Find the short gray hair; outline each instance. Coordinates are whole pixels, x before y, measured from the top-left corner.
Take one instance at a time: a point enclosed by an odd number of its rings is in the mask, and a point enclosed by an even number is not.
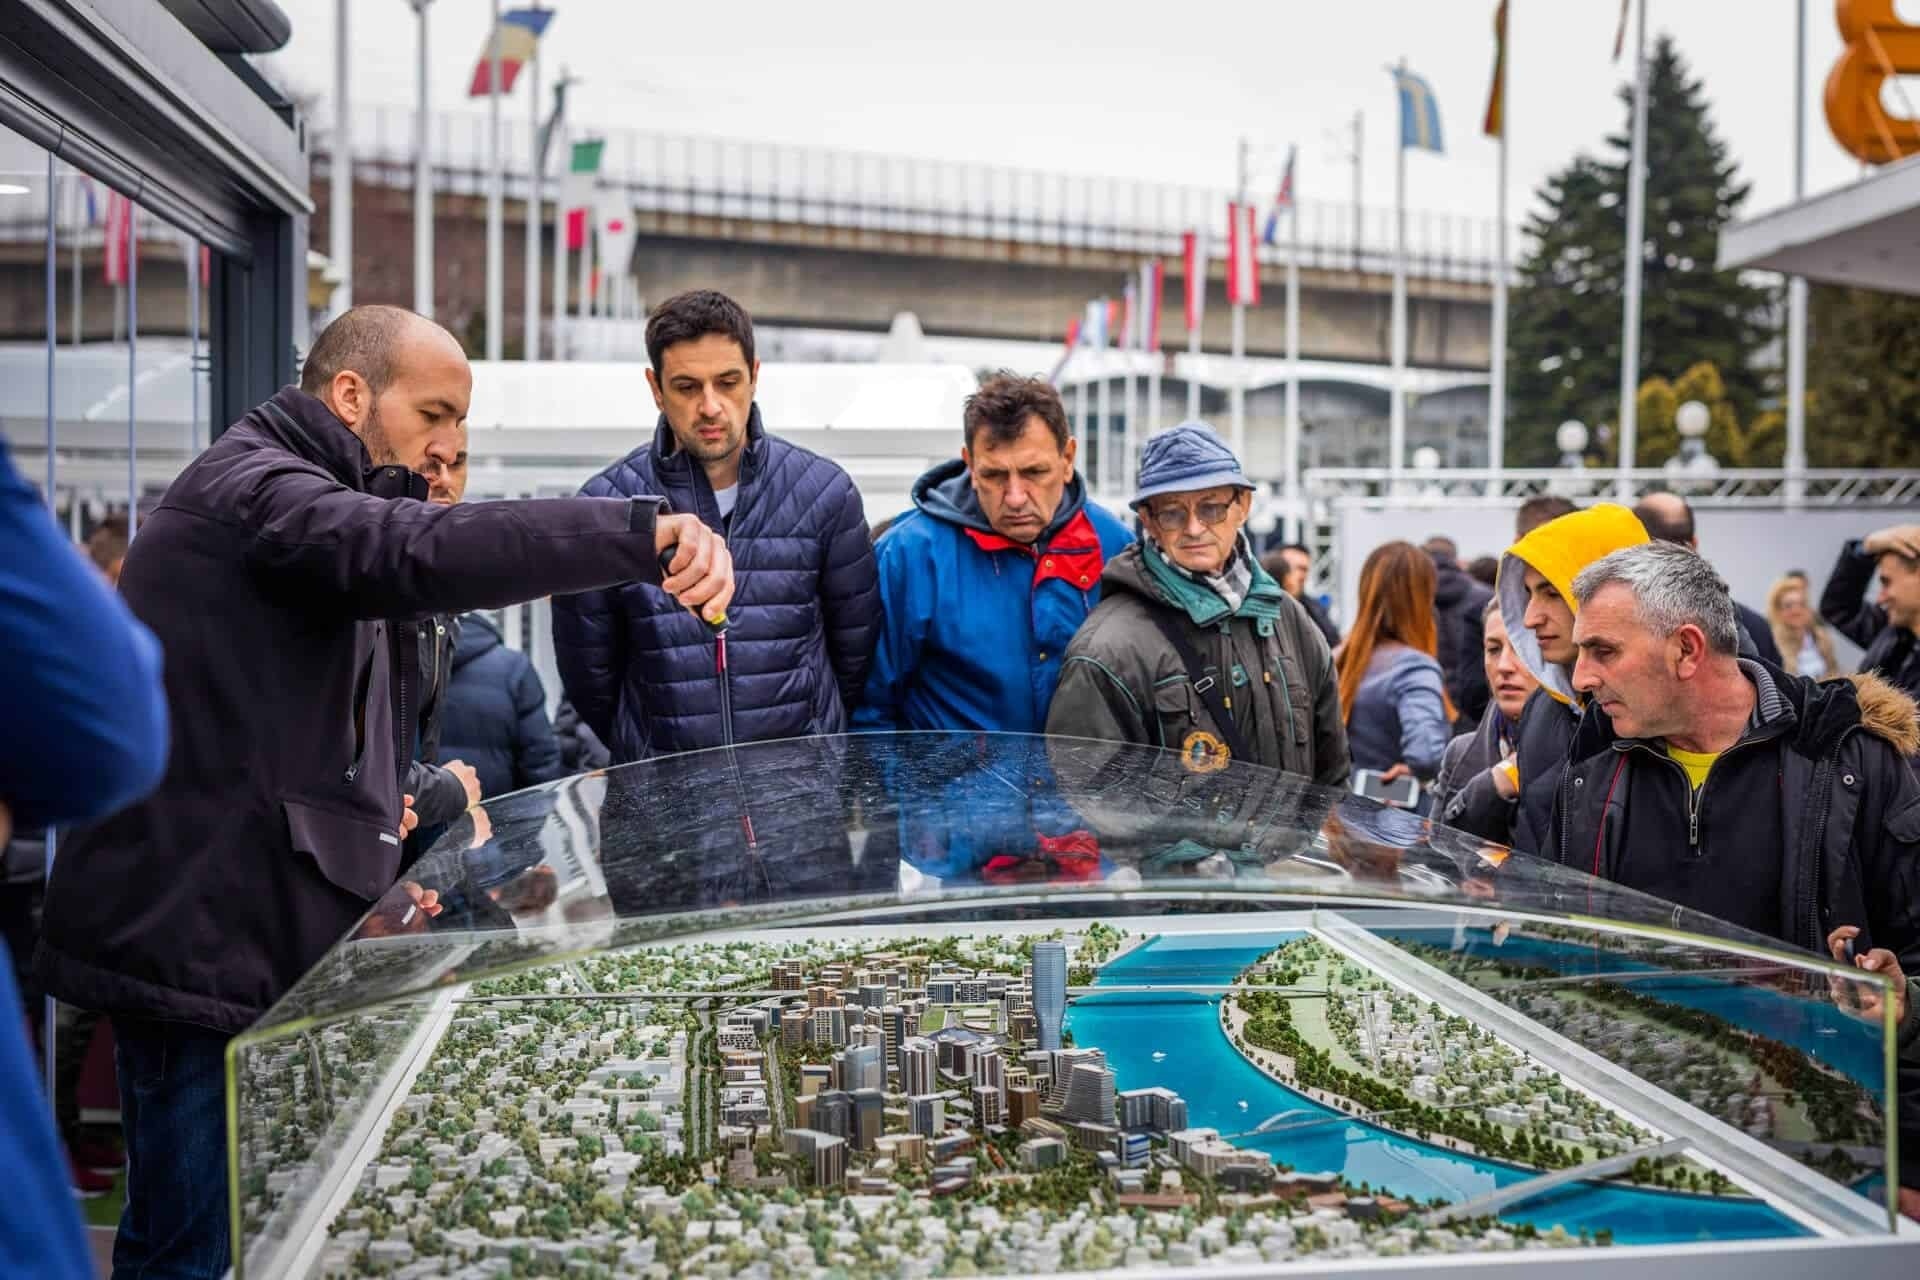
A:
[[[1703,632],[1711,650],[1728,656],[1738,653],[1738,623],[1728,584],[1703,557],[1682,544],[1653,541],[1612,553],[1584,569],[1574,580],[1574,595],[1582,608],[1604,587],[1615,583],[1625,586],[1635,597],[1639,622],[1662,637],[1670,636],[1683,626],[1693,624]]]

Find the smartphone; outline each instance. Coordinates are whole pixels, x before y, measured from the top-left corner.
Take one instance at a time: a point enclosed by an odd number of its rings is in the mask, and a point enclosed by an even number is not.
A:
[[[1352,786],[1357,794],[1391,806],[1411,809],[1417,804],[1420,793],[1420,785],[1417,778],[1407,775],[1390,782],[1385,781],[1382,773],[1372,770],[1360,769],[1354,771]]]

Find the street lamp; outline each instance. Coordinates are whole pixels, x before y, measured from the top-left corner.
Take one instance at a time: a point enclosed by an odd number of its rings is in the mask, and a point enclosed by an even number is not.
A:
[[[1556,432],[1556,443],[1562,454],[1560,466],[1570,469],[1582,469],[1586,466],[1584,454],[1589,442],[1589,430],[1585,424],[1577,420],[1570,419],[1561,423]]]
[[[1671,481],[1692,477],[1711,477],[1718,473],[1721,464],[1708,452],[1704,437],[1711,427],[1711,413],[1708,407],[1697,399],[1680,404],[1675,415],[1675,425],[1681,441],[1678,453],[1667,461],[1663,469]]]

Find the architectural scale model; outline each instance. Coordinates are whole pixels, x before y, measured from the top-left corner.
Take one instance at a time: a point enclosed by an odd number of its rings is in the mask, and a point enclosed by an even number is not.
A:
[[[334,1196],[305,1273],[330,1277],[965,1275],[1201,1265],[1609,1245],[1617,1197],[1634,1198],[1634,1221],[1672,1220],[1623,1243],[1690,1238],[1727,1214],[1726,1236],[1798,1234],[1791,1221],[1620,1099],[1575,1086],[1537,1058],[1320,931],[1213,936],[1202,946],[1094,923],[1052,933],[863,937],[854,931],[628,950],[452,989],[424,1046],[419,1013],[363,1015],[302,1036],[248,1063],[270,1123],[242,1126],[243,1218],[260,1225],[297,1182],[325,1113],[381,1072],[407,1071]],[[1528,1006],[1578,1036],[1598,997],[1527,995]],[[1863,1104],[1857,1090],[1843,1101],[1796,1100],[1795,1133]],[[1751,1100],[1711,1093],[1694,1103],[1741,1121],[1757,1115]],[[1569,1178],[1582,1189],[1528,1206],[1525,1188]],[[1659,1064],[1661,1022],[1643,1010],[1634,1026]],[[1420,942],[1403,942],[1401,955],[1472,967]],[[1379,1155],[1367,1178],[1348,1151]]]

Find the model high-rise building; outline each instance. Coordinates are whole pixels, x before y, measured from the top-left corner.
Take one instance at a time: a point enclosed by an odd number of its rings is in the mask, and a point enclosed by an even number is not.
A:
[[[900,1053],[899,1077],[901,1091],[910,1095],[935,1093],[938,1053],[934,1043],[919,1036],[905,1040]]]
[[[938,1095],[920,1095],[909,1098],[910,1125],[912,1132],[930,1139],[940,1134],[944,1128],[944,1099]]]
[[[785,1131],[784,1146],[786,1151],[807,1161],[813,1185],[823,1187],[839,1186],[844,1183],[846,1174],[847,1144],[843,1137],[811,1129],[792,1128]]]
[[[852,1095],[844,1090],[832,1090],[821,1093],[815,1098],[811,1126],[822,1132],[837,1135],[844,1138],[852,1135]]]
[[[1001,1092],[995,1088],[983,1085],[977,1085],[971,1089],[971,1099],[974,1109],[976,1126],[983,1129],[989,1125],[999,1125],[1003,1121]]]
[[[839,1087],[844,1090],[881,1090],[885,1083],[883,1049],[875,1044],[848,1048],[838,1058],[840,1069]]]
[[[1068,1119],[1111,1127],[1115,1121],[1114,1075],[1109,1069],[1082,1061],[1074,1064],[1062,1112]]]
[[[873,1151],[883,1128],[884,1096],[878,1088],[860,1088],[852,1092],[852,1128],[849,1136],[854,1145],[861,1151]]]
[[[1057,941],[1041,941],[1034,944],[1032,963],[1032,1003],[1037,1030],[1037,1043],[1041,1050],[1059,1050],[1062,1046],[1062,1031],[1066,1006],[1067,954],[1065,943]]]
[[[1163,1086],[1121,1092],[1118,1096],[1118,1111],[1120,1127],[1127,1129],[1149,1129],[1163,1133],[1185,1129],[1187,1125],[1187,1104],[1179,1095]]]
[[[1053,1055],[1052,1082],[1046,1105],[1048,1110],[1059,1111],[1064,1109],[1075,1067],[1081,1064],[1104,1067],[1105,1055],[1100,1049],[1071,1049],[1059,1051]]]

